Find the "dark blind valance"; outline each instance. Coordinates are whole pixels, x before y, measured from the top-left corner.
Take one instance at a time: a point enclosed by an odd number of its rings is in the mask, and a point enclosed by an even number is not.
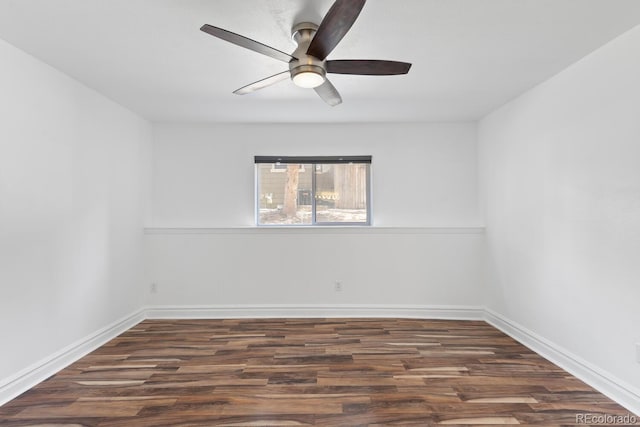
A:
[[[373,156],[254,156],[255,163],[269,163],[274,164],[278,163],[287,164],[315,164],[348,163],[361,163],[370,164]]]

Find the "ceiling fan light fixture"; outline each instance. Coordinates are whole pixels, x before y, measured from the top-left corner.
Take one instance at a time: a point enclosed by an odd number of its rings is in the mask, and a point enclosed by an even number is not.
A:
[[[326,80],[324,68],[312,65],[304,65],[294,68],[291,72],[292,79],[295,85],[302,88],[315,88],[323,84]]]
[[[293,81],[296,86],[303,88],[314,88],[320,86],[326,80],[321,75],[314,72],[302,72],[293,77]]]

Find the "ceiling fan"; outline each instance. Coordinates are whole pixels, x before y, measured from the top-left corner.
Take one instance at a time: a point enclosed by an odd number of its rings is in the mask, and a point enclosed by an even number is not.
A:
[[[201,27],[202,31],[226,41],[284,62],[289,63],[289,70],[282,72],[252,83],[233,92],[241,96],[272,85],[290,77],[297,86],[304,88],[312,88],[328,105],[335,106],[342,102],[341,96],[327,77],[327,73],[361,75],[398,75],[408,73],[412,64],[403,62],[382,60],[330,60],[326,59],[353,25],[365,4],[366,0],[336,0],[319,25],[308,22],[297,23],[292,29],[292,37],[298,46],[291,55],[272,47],[232,32],[206,24]]]

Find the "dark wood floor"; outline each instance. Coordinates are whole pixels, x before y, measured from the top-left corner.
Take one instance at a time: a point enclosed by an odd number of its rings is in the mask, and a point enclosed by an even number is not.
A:
[[[256,426],[346,426],[468,424],[579,424],[578,413],[628,415],[628,411],[484,322],[472,321],[437,321],[390,319],[297,319],[287,320],[147,320],[0,408],[0,425],[5,426]]]

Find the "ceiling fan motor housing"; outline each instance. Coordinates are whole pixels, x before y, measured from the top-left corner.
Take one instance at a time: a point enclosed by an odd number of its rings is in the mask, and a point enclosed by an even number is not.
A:
[[[292,60],[289,64],[290,72],[292,80],[298,85],[302,77],[310,77],[314,79],[312,88],[324,82],[326,78],[326,61],[324,61],[309,55],[306,53],[313,38],[318,28],[318,25],[308,22],[304,22],[296,25],[292,28],[292,39],[297,43],[297,47],[292,56],[297,59]]]

